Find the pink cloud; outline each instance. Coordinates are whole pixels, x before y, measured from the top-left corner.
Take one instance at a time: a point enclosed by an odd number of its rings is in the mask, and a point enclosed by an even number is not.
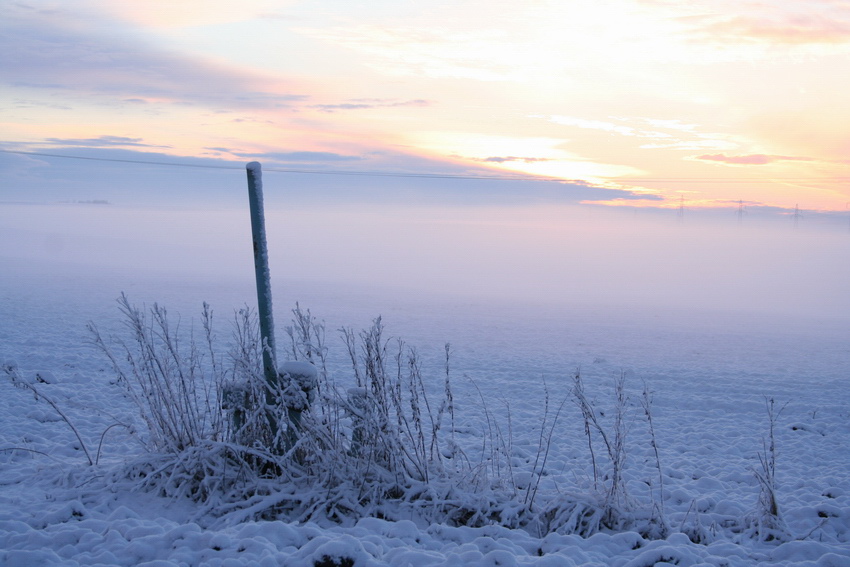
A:
[[[319,104],[310,106],[321,111],[330,113],[342,110],[353,110],[400,107],[407,106],[418,106],[422,107],[431,105],[430,101],[422,99],[399,101],[380,99],[354,99],[344,103],[330,104]]]
[[[811,158],[788,156],[760,154],[755,154],[735,156],[728,156],[724,154],[707,154],[705,155],[695,156],[693,159],[716,162],[733,165],[764,165],[780,161],[815,161]]]
[[[507,156],[491,156],[493,157],[481,158],[475,158],[475,161],[495,163],[517,162],[532,163],[538,162],[553,161],[551,158],[527,157]]]
[[[745,40],[775,44],[795,45],[810,44],[830,44],[850,42],[850,22],[820,16],[800,15],[790,15],[778,21],[751,17],[735,17],[709,25],[703,30],[711,39],[738,42]]]

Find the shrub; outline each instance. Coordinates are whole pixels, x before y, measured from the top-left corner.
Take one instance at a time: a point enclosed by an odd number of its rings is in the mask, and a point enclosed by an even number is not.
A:
[[[343,386],[329,378],[324,325],[296,303],[291,326],[287,327],[289,360],[279,366],[277,380],[268,384],[263,373],[263,347],[256,315],[248,308],[236,312],[228,355],[221,355],[214,332],[212,310],[203,303],[200,334],[171,323],[165,309],[156,304],[146,312],[135,308],[123,293],[118,301],[131,340],[105,339],[93,324],[89,325],[93,342],[110,359],[120,384],[135,404],[147,429],[147,454],[130,463],[123,472],[145,489],[169,496],[191,498],[200,503],[199,516],[211,516],[228,525],[249,519],[283,517],[291,521],[327,520],[350,525],[363,516],[391,518],[416,516],[427,521],[473,526],[495,523],[545,534],[552,531],[590,536],[600,531],[636,530],[644,538],[665,538],[669,533],[663,505],[664,479],[652,415],[652,397],[646,384],[640,400],[657,477],[657,491],[648,480],[648,502],[641,502],[639,483],[630,484],[637,500],[626,493],[627,439],[636,414],[626,392],[624,372],[614,378],[613,395],[606,412],[588,395],[580,371],[573,376],[570,395],[580,413],[592,474],[584,490],[540,494],[541,479],[567,398],[551,406],[547,385],[536,455],[528,460],[529,470],[515,471],[510,404],[504,421],[493,416],[482,391],[478,391],[484,411],[485,435],[466,441],[481,458],[470,458],[455,437],[455,408],[451,376],[451,348],[446,344],[443,387],[429,387],[418,350],[397,339],[387,339],[380,316],[365,331],[339,330],[352,368]],[[773,398],[766,398],[769,430],[753,472],[760,491],[755,511],[744,519],[743,529],[749,536],[765,541],[792,539],[777,501],[775,426],[784,407],[777,409]],[[84,437],[53,399],[45,395],[37,384],[23,380],[13,362],[0,367],[15,385],[46,401],[73,432],[90,466],[98,463],[105,434],[119,423],[111,424],[103,433],[96,454],[89,450]],[[694,542],[706,543],[713,538],[718,527],[703,528],[694,503],[694,521],[688,526],[689,508],[679,528]]]
[[[347,385],[337,385],[329,378],[324,324],[296,304],[289,327],[288,361],[279,366],[277,381],[268,384],[262,370],[262,344],[256,315],[248,308],[236,312],[229,356],[218,355],[211,309],[203,304],[201,339],[170,324],[166,310],[155,304],[147,314],[132,306],[123,293],[118,303],[133,340],[116,342],[122,355],[116,355],[94,325],[89,325],[95,343],[111,360],[119,381],[136,405],[147,428],[150,454],[130,466],[129,471],[142,488],[169,495],[189,497],[204,503],[203,510],[231,523],[251,518],[283,516],[298,521],[325,518],[346,524],[364,516],[394,517],[404,510],[429,520],[472,526],[496,523],[516,527],[535,525],[541,533],[553,530],[590,535],[602,529],[615,530],[626,525],[628,509],[623,471],[626,459],[627,405],[623,374],[615,381],[612,423],[600,422],[599,412],[586,395],[580,374],[575,374],[572,396],[582,415],[594,476],[592,494],[549,500],[539,494],[540,483],[566,398],[551,409],[547,387],[536,456],[528,462],[529,471],[517,471],[512,456],[512,426],[507,402],[507,423],[495,418],[479,390],[487,425],[478,459],[470,459],[455,438],[450,346],[445,346],[445,368],[442,388],[428,388],[418,350],[397,339],[387,339],[380,316],[365,331],[339,330],[352,368]],[[603,472],[596,453],[600,442],[607,462]],[[515,481],[517,472],[529,480],[519,487]],[[644,410],[650,420],[648,397]]]
[[[439,490],[437,479],[447,480],[442,455],[457,455],[456,446],[444,447],[441,433],[444,415],[453,416],[448,345],[443,399],[433,405],[424,382],[421,360],[416,350],[403,342],[386,340],[380,316],[368,329],[356,334],[350,329],[340,331],[351,360],[354,383],[341,391],[328,378],[324,326],[297,304],[288,328],[290,361],[280,365],[277,383],[267,384],[262,372],[262,349],[256,316],[250,309],[237,311],[229,357],[218,355],[211,309],[204,303],[201,318],[203,332],[198,339],[192,329],[186,334],[170,322],[166,309],[156,304],[147,313],[135,307],[123,293],[117,302],[132,340],[105,339],[93,323],[89,327],[94,344],[109,358],[120,383],[135,404],[148,431],[147,446],[151,454],[129,467],[144,488],[205,501],[209,510],[235,519],[280,514],[303,519],[322,516],[351,519],[377,511],[385,501],[438,500],[451,490],[451,482]]]
[[[219,396],[225,373],[216,359],[212,333],[212,312],[207,304],[203,304],[202,320],[203,330],[203,348],[199,345],[191,334],[188,344],[184,345],[179,335],[179,326],[172,328],[165,308],[155,304],[150,310],[150,320],[145,312],[131,305],[126,295],[122,294],[118,301],[125,323],[132,335],[132,342],[118,341],[123,354],[119,360],[93,323],[88,325],[94,344],[109,358],[119,381],[138,408],[150,434],[149,445],[151,449],[175,453],[199,445],[205,441],[218,441],[222,439],[223,425],[219,409],[221,404]]]

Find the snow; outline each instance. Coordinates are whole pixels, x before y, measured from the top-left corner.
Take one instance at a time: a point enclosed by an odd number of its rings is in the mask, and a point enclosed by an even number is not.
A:
[[[662,539],[649,539],[633,531],[590,535],[539,533],[495,525],[473,527],[421,522],[418,518],[364,518],[344,527],[330,522],[246,521],[233,524],[218,521],[193,502],[138,490],[120,471],[145,451],[132,430],[114,423],[133,424],[137,418],[102,355],[88,345],[84,323],[92,319],[107,333],[122,333],[113,279],[94,274],[48,281],[22,263],[4,262],[20,276],[0,281],[0,362],[17,367],[22,379],[58,405],[100,459],[90,467],[72,431],[48,404],[3,378],[0,388],[0,565],[289,566],[343,565],[366,566],[597,566],[636,567],[656,565],[707,566],[772,564],[794,567],[850,566],[850,417],[848,323],[844,320],[798,320],[760,315],[605,311],[601,308],[551,310],[398,295],[368,302],[387,306],[383,316],[391,334],[419,347],[426,377],[441,385],[443,342],[451,341],[458,437],[476,439],[487,431],[486,414],[476,390],[480,389],[488,411],[501,418],[509,407],[512,432],[511,453],[522,485],[538,477],[522,467],[536,459],[546,393],[555,404],[569,394],[571,376],[579,367],[592,398],[606,408],[612,381],[624,371],[631,398],[637,400],[644,381],[653,393],[652,409],[663,479],[662,502],[671,533]],[[787,406],[776,423],[778,502],[793,539],[768,542],[728,527],[753,513],[760,493],[753,474],[767,429],[765,395]],[[589,493],[592,480],[578,408],[567,402],[554,432],[540,487],[549,494]],[[139,302],[160,301],[188,327],[205,299],[224,320],[240,294],[202,282],[136,281]],[[345,285],[305,291],[313,300],[312,310],[333,330],[342,326],[367,327],[370,321]],[[636,412],[630,425],[627,464],[630,494],[641,499],[658,476],[644,423]],[[292,361],[281,364],[281,372],[314,376],[314,366]],[[342,388],[350,377],[342,355],[329,368]],[[338,352],[345,349],[329,330],[329,345]]]
[[[291,360],[292,361],[287,361],[280,365],[279,369],[279,373],[284,374],[289,374],[307,377],[311,377],[313,380],[317,380],[317,370],[313,364],[305,361],[301,361]]]

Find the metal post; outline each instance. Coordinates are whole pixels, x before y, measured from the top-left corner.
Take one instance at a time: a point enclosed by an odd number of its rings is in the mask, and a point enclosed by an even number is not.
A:
[[[275,395],[278,389],[278,379],[276,367],[276,354],[274,336],[274,329],[267,244],[264,219],[261,163],[251,162],[246,165],[249,195],[249,201],[252,230],[255,273],[257,291],[260,332],[263,343],[263,363],[264,375],[268,386],[266,395],[267,413],[272,433],[276,438],[278,429],[277,419],[273,412],[269,411],[276,404]]]

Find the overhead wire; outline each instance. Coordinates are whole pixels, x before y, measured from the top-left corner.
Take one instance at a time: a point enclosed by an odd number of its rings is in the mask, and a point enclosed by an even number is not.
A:
[[[263,167],[265,172],[319,175],[406,178],[478,180],[505,181],[523,181],[573,183],[586,183],[582,180],[550,177],[540,177],[513,175],[486,175],[402,172],[363,170],[365,171],[297,168]],[[678,177],[616,178],[615,182],[636,183],[759,183],[772,182],[850,182],[850,176],[838,176],[834,177],[771,177],[759,179],[740,177]],[[244,165],[223,165],[188,163],[165,161],[125,159],[60,154],[56,153],[0,149],[0,153],[104,162],[159,166],[227,170],[244,170]]]
[[[577,180],[569,180],[558,178],[546,178],[521,176],[456,174],[377,171],[329,170],[290,168],[264,167],[263,172],[290,173],[317,175],[337,175],[410,178],[455,179],[517,181],[579,182]],[[243,170],[245,166],[229,165],[197,164],[147,160],[137,160],[70,155],[40,152],[0,149],[0,153],[6,153],[35,156],[82,160],[176,167],[234,170]]]

